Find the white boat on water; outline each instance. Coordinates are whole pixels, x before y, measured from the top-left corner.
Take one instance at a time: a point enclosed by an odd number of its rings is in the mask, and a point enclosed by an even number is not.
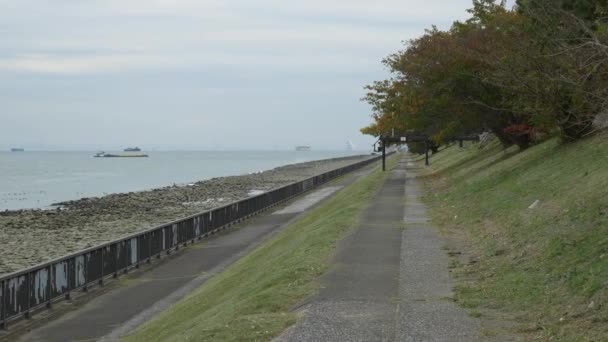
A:
[[[295,149],[297,151],[310,151],[311,149],[311,147],[310,146],[306,146],[302,145],[303,146],[296,146]]]

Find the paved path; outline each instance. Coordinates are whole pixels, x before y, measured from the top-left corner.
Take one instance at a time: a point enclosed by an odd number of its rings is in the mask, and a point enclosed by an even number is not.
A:
[[[213,275],[219,272],[243,255],[249,252],[285,226],[304,211],[372,170],[375,166],[368,166],[315,191],[306,196],[295,201],[281,212],[260,217],[229,230],[228,234],[220,234],[209,239],[205,242],[192,246],[127,281],[124,285],[92,300],[85,305],[23,336],[22,341],[53,341],[116,340],[120,336],[129,332],[153,316],[181,298],[202,284]]]
[[[481,320],[472,318],[451,300],[453,286],[448,269],[449,261],[446,251],[441,248],[446,244],[437,236],[437,230],[429,222],[425,206],[419,199],[421,192],[416,179],[416,168],[414,163],[406,160],[407,176],[405,187],[406,199],[404,220],[407,228],[403,231],[401,251],[400,286],[400,297],[395,340],[412,342],[425,341],[481,341]]]
[[[414,176],[414,165],[408,156],[402,159],[364,213],[359,226],[352,235],[341,241],[330,271],[322,279],[322,291],[302,308],[302,318],[296,325],[277,338],[276,342],[293,341],[480,341],[481,324],[445,297],[452,296],[447,257],[435,230],[428,222],[424,206],[418,199],[420,191]]]

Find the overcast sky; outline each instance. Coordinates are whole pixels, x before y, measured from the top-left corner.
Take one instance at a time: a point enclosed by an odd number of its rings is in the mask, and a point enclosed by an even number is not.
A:
[[[465,18],[471,0],[315,0],[298,1],[264,0],[0,0],[0,148],[19,147],[46,149],[107,149],[136,145],[151,149],[239,149],[292,149],[294,145],[311,145],[316,149],[343,149],[348,139],[360,148],[368,148],[374,139],[360,135],[359,129],[370,122],[370,107],[359,100],[364,94],[363,85],[388,76],[380,62],[383,57],[400,49],[403,41],[419,35],[433,24],[446,29],[453,20]]]

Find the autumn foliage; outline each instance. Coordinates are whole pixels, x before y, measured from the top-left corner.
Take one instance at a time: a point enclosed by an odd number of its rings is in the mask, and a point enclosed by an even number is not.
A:
[[[431,136],[436,143],[442,143],[455,136],[491,130],[505,146],[515,144],[525,149],[541,136],[559,135],[566,141],[577,140],[593,132],[593,121],[597,115],[605,112],[608,105],[608,28],[606,24],[606,0],[521,0],[512,10],[491,0],[475,0],[470,10],[471,18],[463,22],[455,22],[449,30],[441,31],[434,27],[426,31],[422,36],[407,42],[404,49],[388,56],[382,62],[391,72],[392,78],[368,84],[365,99],[373,108],[373,124],[362,129],[363,133],[376,136],[387,134],[394,129],[401,132],[413,131]]]

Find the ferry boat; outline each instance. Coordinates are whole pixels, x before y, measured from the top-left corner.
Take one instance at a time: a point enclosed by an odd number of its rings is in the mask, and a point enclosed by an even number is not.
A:
[[[95,158],[135,158],[150,157],[146,154],[114,154],[106,153],[102,151],[94,155]]]
[[[296,146],[295,149],[297,151],[310,151],[311,149],[311,147],[309,146]]]
[[[11,148],[10,151],[13,152],[23,152],[26,151],[22,148]]]
[[[141,152],[141,149],[138,147],[130,147],[123,150],[125,152]]]

